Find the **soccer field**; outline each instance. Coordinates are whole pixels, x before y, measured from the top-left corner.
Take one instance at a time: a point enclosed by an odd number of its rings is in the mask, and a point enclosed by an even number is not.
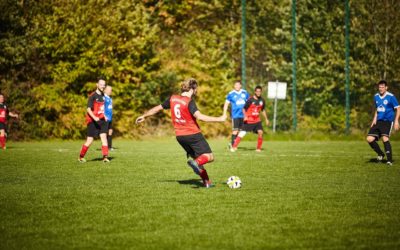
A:
[[[82,142],[39,142],[9,143],[7,151],[0,151],[0,249],[93,249],[97,248],[118,249],[362,249],[400,249],[400,143],[392,142],[395,164],[391,167],[369,161],[376,156],[365,142],[265,142],[263,153],[255,153],[255,141],[243,141],[236,153],[227,152],[225,140],[209,140],[217,161],[207,165],[208,172],[216,187],[208,189],[199,186],[201,182],[186,165],[185,155],[174,138],[162,140],[142,141],[114,141],[117,150],[111,152],[112,161],[108,164],[101,163],[101,154],[99,141],[88,151],[86,164],[77,163],[77,159]],[[230,175],[238,175],[244,184],[240,190],[229,189],[224,183]]]

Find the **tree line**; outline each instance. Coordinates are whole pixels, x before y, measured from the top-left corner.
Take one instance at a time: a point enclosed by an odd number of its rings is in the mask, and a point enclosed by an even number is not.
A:
[[[145,110],[164,101],[171,94],[178,90],[180,81],[188,77],[195,77],[200,84],[200,97],[196,101],[202,112],[212,115],[220,115],[226,94],[241,75],[241,0],[140,0],[45,0],[39,1],[17,0],[0,0],[1,15],[0,20],[0,91],[6,95],[9,106],[21,114],[21,120],[10,122],[10,135],[16,138],[53,138],[74,139],[84,137],[86,129],[84,119],[88,94],[94,90],[97,77],[102,76],[114,88],[114,127],[119,137],[138,137],[149,132],[162,134],[169,130],[168,114],[158,116],[144,127],[134,126],[134,119]],[[345,8],[344,1],[316,0],[297,1],[297,104],[298,130],[343,133],[345,129]],[[395,0],[350,1],[350,78],[351,128],[353,132],[366,130],[372,118],[373,106],[372,97],[376,90],[375,83],[382,78],[387,80],[391,90],[398,98],[400,91],[400,61],[398,57],[400,50],[400,2]],[[292,65],[291,0],[248,0],[246,9],[247,33],[246,61],[247,89],[251,93],[256,85],[267,87],[267,82],[277,80],[288,82],[288,99],[279,103],[277,129],[283,131],[290,131],[292,123],[291,98]],[[227,124],[201,125],[208,135],[227,135],[231,127]],[[267,110],[272,116],[272,103],[268,101]]]

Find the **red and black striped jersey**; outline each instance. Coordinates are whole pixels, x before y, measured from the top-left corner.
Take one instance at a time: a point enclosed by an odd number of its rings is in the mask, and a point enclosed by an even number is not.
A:
[[[104,116],[104,95],[102,94],[98,94],[96,91],[89,95],[87,107],[91,109],[92,110],[94,115],[100,119],[105,119]],[[93,121],[93,119],[87,112],[86,116],[86,120],[87,124]]]
[[[245,113],[245,117],[247,118],[246,123],[251,124],[257,123],[261,121],[260,118],[260,112],[264,110],[265,106],[265,102],[263,98],[261,97],[257,98],[256,96],[252,96],[247,100],[245,105],[244,108],[246,112]]]
[[[2,123],[6,123],[7,121],[7,116],[9,112],[7,106],[3,103],[1,103],[0,106],[0,122]]]
[[[175,131],[176,136],[180,136],[196,134],[201,132],[201,131],[194,115],[194,114],[198,109],[195,103],[191,98],[184,96],[177,95],[173,95],[165,101],[162,105],[163,109],[171,109],[171,117],[172,121]]]

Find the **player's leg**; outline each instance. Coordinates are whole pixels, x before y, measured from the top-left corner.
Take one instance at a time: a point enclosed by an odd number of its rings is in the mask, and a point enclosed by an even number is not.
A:
[[[392,165],[393,160],[392,159],[392,151],[391,144],[389,140],[389,137],[387,136],[383,136],[382,138],[384,146],[386,156],[387,160],[387,164],[390,165]]]
[[[1,127],[0,128],[0,146],[4,151],[6,148],[6,140],[5,133],[5,129],[4,129]],[[2,126],[3,123],[0,123],[0,127],[1,125]]]
[[[236,151],[239,144],[241,140],[246,134],[247,132],[244,130],[240,130],[242,131],[239,131],[237,138],[235,140],[233,145],[231,149],[231,152],[235,152]]]
[[[200,176],[202,179],[204,186],[208,188],[211,187],[212,183],[209,178],[207,171],[204,166],[207,163],[214,161],[214,157],[212,153],[206,153],[208,154],[203,154],[196,158],[195,162],[199,165],[200,171]]]
[[[112,122],[108,122],[108,129],[107,140],[108,148],[111,150],[113,150],[112,145],[112,137],[113,131],[112,126]]]
[[[377,137],[370,135],[368,135],[366,139],[372,149],[377,153],[378,157],[377,156],[378,161],[381,161],[383,159],[384,155],[384,154],[377,142]]]
[[[85,142],[82,146],[80,153],[79,159],[77,159],[81,162],[86,162],[85,158],[84,158],[91,144],[93,143],[94,137],[88,136]]]
[[[380,148],[377,142],[379,139],[380,131],[378,127],[378,125],[381,123],[378,121],[379,122],[372,127],[371,127],[366,138],[366,139],[370,146],[377,154],[378,155],[377,160],[380,161],[383,159],[384,155],[383,151]]]
[[[101,140],[102,146],[103,163],[104,162],[109,162],[108,155],[109,152],[108,147],[107,136],[108,128],[108,124],[105,120],[101,120],[97,122],[97,123],[99,131],[99,135]]]
[[[258,136],[257,145],[256,151],[258,152],[261,152],[263,140],[263,130],[258,130],[257,132]]]
[[[230,148],[232,147],[234,143],[236,138],[237,138],[239,131],[243,124],[243,118],[236,118],[232,119],[232,132],[231,139]]]
[[[85,158],[84,158],[89,148],[93,142],[95,137],[98,135],[98,130],[96,124],[98,123],[94,122],[91,122],[87,124],[87,138],[81,149],[79,158],[79,162],[86,162]]]
[[[109,162],[108,156],[109,150],[108,151],[107,137],[107,133],[100,133],[100,137],[102,145],[102,151],[103,161],[105,162]]]
[[[178,142],[185,151],[188,158],[190,157],[194,159],[196,158],[195,155],[195,153],[191,146],[190,147],[191,141],[191,136],[177,136],[176,138]],[[196,175],[200,175],[200,170],[198,165],[194,160],[190,159],[187,162],[188,166],[193,170]]]
[[[236,138],[237,138],[239,131],[238,129],[234,128],[233,128],[231,136],[231,140],[230,147],[231,145],[231,148],[234,143]]]
[[[203,183],[206,188],[211,187],[211,182],[209,178],[208,174],[204,166],[206,164],[210,162],[214,161],[214,157],[212,153],[211,149],[209,145],[202,134],[200,133],[198,134],[192,135],[188,144],[193,151],[194,153],[194,160],[192,160],[188,161],[188,164],[194,169],[198,168],[199,170],[199,174],[202,179]]]
[[[382,125],[381,132],[382,130],[382,138],[383,142],[388,165],[391,166],[393,161],[392,158],[392,149],[391,144],[389,139],[393,124],[392,122],[383,122]]]

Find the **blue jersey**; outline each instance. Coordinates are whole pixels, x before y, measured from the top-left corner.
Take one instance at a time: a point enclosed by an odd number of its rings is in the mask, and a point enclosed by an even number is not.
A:
[[[398,108],[399,106],[398,102],[396,98],[392,93],[386,92],[387,93],[383,96],[379,96],[381,95],[379,93],[375,94],[374,99],[377,111],[377,120],[380,121],[388,121],[392,122],[394,121],[395,115],[394,109]]]
[[[232,119],[239,118],[244,118],[243,110],[244,104],[245,106],[246,101],[249,97],[249,95],[247,91],[242,89],[238,91],[234,90],[230,91],[226,98],[226,101],[229,101],[231,105],[231,115]]]
[[[105,98],[104,105],[104,114],[107,120],[108,121],[112,121],[112,98],[106,95],[104,95],[104,100]]]

